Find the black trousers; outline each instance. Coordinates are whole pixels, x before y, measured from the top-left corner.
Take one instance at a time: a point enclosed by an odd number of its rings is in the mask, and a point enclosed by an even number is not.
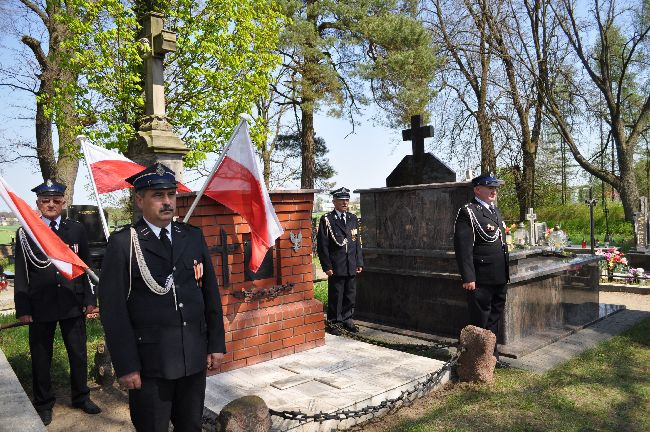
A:
[[[129,408],[132,422],[138,432],[168,432],[170,420],[174,426],[174,432],[200,432],[202,427],[202,417],[205,397],[206,377],[206,370],[195,374],[173,380],[168,380],[160,378],[141,377],[142,387],[138,390],[129,390]]]
[[[491,285],[487,284],[476,284],[476,289],[471,291],[467,291],[468,308],[470,324],[489,330],[495,334],[498,339],[499,333],[500,322],[506,299],[506,284]],[[495,346],[495,356],[497,352]]]
[[[329,322],[335,323],[351,321],[353,318],[356,295],[356,276],[338,276],[334,275],[329,277],[328,282],[328,295],[327,318]]]
[[[54,337],[57,321],[50,322],[32,322],[29,327],[29,341],[32,360],[32,368],[34,405],[37,411],[51,410],[56,402],[51,389],[51,370]],[[89,396],[89,389],[87,385],[87,360],[85,315],[58,321],[69,359],[70,371],[71,398],[73,405],[82,404]]]

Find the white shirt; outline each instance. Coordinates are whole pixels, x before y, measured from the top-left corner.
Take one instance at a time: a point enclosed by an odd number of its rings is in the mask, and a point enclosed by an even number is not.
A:
[[[60,226],[61,219],[61,215],[60,215],[53,221],[57,224],[56,225],[54,228],[58,230],[58,229]],[[41,220],[47,225],[50,226],[52,220],[43,216],[41,216]]]
[[[160,233],[162,228],[152,224],[143,217],[143,219],[152,231],[156,236],[156,237],[160,238]],[[167,230],[167,235],[170,241],[170,243],[172,242],[172,238],[171,231],[172,226],[171,222],[165,227]]]
[[[344,219],[343,220],[346,224],[345,213],[341,212],[340,212],[337,210],[335,210],[336,213],[338,218],[341,219],[341,218],[343,214]]]
[[[482,205],[487,209],[492,212],[494,207],[475,196],[475,199]]]

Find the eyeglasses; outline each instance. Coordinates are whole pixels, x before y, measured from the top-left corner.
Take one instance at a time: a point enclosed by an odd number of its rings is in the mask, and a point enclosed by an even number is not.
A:
[[[61,205],[64,201],[64,199],[62,198],[39,198],[38,201],[42,204],[48,204],[51,202],[57,205]]]

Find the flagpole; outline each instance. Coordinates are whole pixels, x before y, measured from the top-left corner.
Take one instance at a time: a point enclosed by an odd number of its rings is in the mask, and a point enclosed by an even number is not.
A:
[[[245,114],[240,114],[241,119],[239,123],[232,134],[228,142],[218,160],[211,171],[201,190],[197,193],[196,197],[184,218],[183,219],[183,223],[187,223],[199,201],[202,196],[207,188],[211,180],[213,175],[216,171],[225,157],[228,151],[241,127],[247,120]]]
[[[79,135],[75,138],[80,144],[83,151],[84,157],[88,171],[95,195],[99,211],[100,217],[106,240],[108,240],[110,234],[107,222],[104,213],[103,208],[99,196],[97,188],[91,168],[87,158],[87,149],[85,145],[85,141],[87,137],[83,135]]]

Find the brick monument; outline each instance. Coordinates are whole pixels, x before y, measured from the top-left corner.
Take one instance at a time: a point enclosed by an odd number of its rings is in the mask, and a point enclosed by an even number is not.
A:
[[[250,250],[250,228],[243,218],[225,206],[207,197],[202,197],[189,220],[190,224],[201,228],[208,244],[218,280],[223,308],[227,354],[218,373],[250,365],[324,345],[324,319],[322,303],[314,298],[312,264],[311,219],[314,194],[313,190],[270,191],[270,197],[279,220],[285,232],[269,251],[257,273],[250,272],[247,267]],[[195,192],[178,195],[177,204],[179,220],[184,217],[195,198]]]

